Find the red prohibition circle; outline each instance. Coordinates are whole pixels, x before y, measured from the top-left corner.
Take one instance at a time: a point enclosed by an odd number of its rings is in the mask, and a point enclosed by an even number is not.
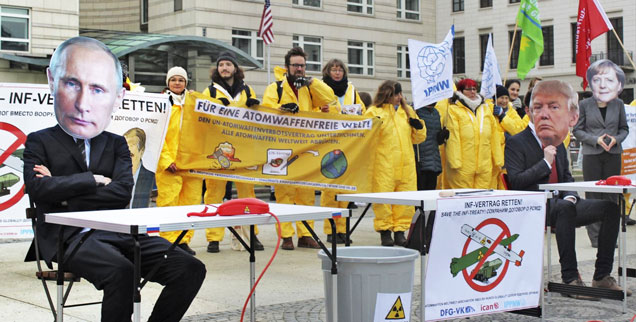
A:
[[[510,262],[508,260],[504,260],[505,262],[504,266],[501,272],[494,282],[486,285],[479,285],[473,281],[466,269],[462,270],[463,277],[470,287],[475,290],[481,292],[486,292],[496,287],[503,279],[506,274]],[[504,222],[496,218],[490,218],[485,220],[475,227],[476,231],[480,229],[487,225],[495,225],[500,227],[505,239],[511,236],[509,229]],[[462,252],[462,256],[467,255],[467,249],[472,239],[469,237],[465,243]],[[478,270],[482,267],[477,267],[473,270]],[[511,249],[510,244],[507,249]]]
[[[6,159],[21,146],[26,142],[26,136],[20,129],[13,125],[5,122],[0,122],[0,129],[8,132],[14,135],[16,139],[0,156],[0,164],[3,164]],[[4,202],[0,204],[0,211],[7,209],[14,205],[20,200],[21,200],[24,194],[24,183],[16,194]]]

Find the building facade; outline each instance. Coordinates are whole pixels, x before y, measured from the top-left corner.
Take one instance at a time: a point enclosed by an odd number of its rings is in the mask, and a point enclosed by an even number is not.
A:
[[[482,66],[489,32],[493,34],[493,44],[499,63],[502,78],[511,79],[517,78],[516,66],[519,46],[520,30],[514,35],[516,17],[519,10],[520,0],[437,0],[436,12],[437,38],[443,37],[450,24],[454,23],[456,32],[454,45],[455,71],[456,77],[469,77],[477,80],[481,79]],[[576,26],[579,0],[539,0],[538,3],[544,39],[544,52],[534,68],[528,74],[521,87],[521,94],[525,94],[529,80],[535,77],[546,79],[561,79],[571,84],[575,90],[582,92],[582,78],[576,76],[575,49]],[[629,55],[633,55],[636,44],[636,0],[599,0],[625,47]],[[613,33],[611,31],[592,40],[592,60],[607,58],[613,61],[625,71],[626,77],[625,90],[621,96],[627,104],[634,99],[634,88],[636,84],[636,76],[634,69]],[[515,40],[511,60],[508,59],[513,36]]]
[[[46,64],[42,66],[50,57],[55,48],[64,40],[79,35],[79,5],[78,1],[49,0],[45,1],[37,0],[0,0],[0,25],[2,29],[2,34],[0,38],[0,82],[45,83],[46,79],[45,69]]]
[[[223,45],[213,49],[187,45],[193,37],[237,48],[253,61],[246,61],[246,80],[260,97],[268,83],[274,81],[272,73],[267,72],[267,48],[257,34],[263,8],[263,0],[228,0],[220,1],[198,0],[75,0],[71,1],[49,0],[0,1],[0,22],[3,32],[0,42],[0,82],[46,83],[44,70],[55,47],[63,40],[80,34],[95,35],[97,30],[109,31],[111,41],[121,31],[129,40],[134,33],[139,40],[145,34],[154,39],[160,34],[183,37],[182,42],[163,43],[120,56],[121,60],[129,66],[131,79],[144,85],[149,91],[158,92],[165,86],[165,72],[174,65],[183,65],[190,74],[190,89],[201,91],[210,83],[209,71]],[[470,77],[480,81],[482,65],[488,34],[492,32],[502,78],[515,79],[520,31],[513,33],[520,0],[272,0],[275,42],[269,48],[271,67],[284,65],[284,54],[293,46],[302,46],[308,54],[308,76],[320,77],[322,68],[330,58],[340,58],[350,69],[349,78],[360,91],[374,92],[383,80],[390,79],[402,82],[407,98],[411,100],[407,42],[408,38],[437,43],[442,41],[451,25],[455,24],[454,65],[455,78]],[[539,0],[539,6],[544,35],[544,54],[522,83],[522,95],[530,78],[536,77],[564,79],[581,92],[581,78],[575,76],[574,42],[578,0]],[[632,0],[599,0],[631,56],[636,46],[636,2]],[[627,78],[623,99],[628,102],[633,99],[636,76],[634,70],[613,33],[607,33],[592,41],[593,59],[610,58],[625,70]],[[509,61],[509,49],[514,36],[515,44]]]

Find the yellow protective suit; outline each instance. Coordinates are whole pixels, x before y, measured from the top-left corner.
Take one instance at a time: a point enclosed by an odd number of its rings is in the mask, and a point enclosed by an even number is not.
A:
[[[213,88],[216,92],[215,96],[219,104],[223,104],[217,99],[225,98],[230,102],[229,106],[240,107],[247,108],[246,102],[248,98],[256,98],[256,96],[253,89],[247,85],[249,88],[249,97],[246,89],[244,89],[233,98],[220,84],[213,83]],[[206,187],[206,191],[204,197],[204,203],[209,204],[222,203],[225,194],[226,180],[205,179]],[[238,198],[255,198],[254,185],[246,183],[235,182],[238,194]],[[206,238],[208,242],[215,241],[222,241],[225,234],[225,228],[220,227],[218,228],[210,228],[206,229]],[[203,94],[212,97],[209,87],[203,91]],[[255,234],[258,234],[258,229],[255,225]]]
[[[179,134],[181,126],[182,108],[180,105],[173,105],[172,108],[164,144],[160,156],[155,177],[158,193],[156,203],[158,207],[201,204],[202,180],[198,178],[183,176],[179,174],[174,174],[166,170],[170,165],[175,162],[179,143]],[[160,236],[171,242],[175,241],[182,231],[173,231],[171,232],[160,232]],[[189,230],[180,243],[189,243],[194,233],[194,230]]]
[[[444,169],[446,173],[445,178],[448,189],[467,188],[480,188],[484,189],[491,188],[491,183],[493,168],[503,166],[503,152],[500,151],[501,147],[500,138],[497,131],[498,123],[492,113],[492,109],[483,102],[474,112],[458,100],[449,106],[447,125],[450,135],[445,147],[446,165]]]
[[[348,202],[343,201],[339,202],[335,200],[337,192],[333,191],[328,191],[321,191],[320,206],[322,207],[326,207],[347,208]],[[358,93],[355,89],[354,85],[350,82],[344,96],[343,105],[360,104],[362,113],[363,115],[367,108],[360,98]],[[346,218],[334,218],[336,225],[336,233],[346,233]],[[329,220],[325,218],[323,229],[325,234],[329,235],[332,234],[331,226]]]
[[[339,107],[339,103],[332,89],[321,80],[314,78],[309,86],[304,86],[298,89],[298,98],[285,77],[286,69],[276,66],[275,69],[276,80],[281,81],[280,85],[276,82],[271,83],[266,89],[263,98],[262,105],[272,108],[279,108],[284,104],[295,102],[298,106],[300,111],[312,111],[319,112],[321,106],[327,105]],[[305,188],[299,188],[287,185],[275,185],[275,194],[277,203],[287,204],[308,205],[314,206],[315,202],[315,197],[314,190]],[[281,223],[281,236],[284,238],[293,237],[294,231],[291,222]],[[311,235],[302,222],[298,221],[296,225],[298,237],[310,237]],[[282,92],[280,98],[278,94],[278,86],[282,86]],[[308,221],[309,225],[313,228],[314,221]]]
[[[423,142],[426,138],[426,129],[424,121],[420,120],[423,126],[422,130],[417,130],[410,126],[408,119],[413,118],[419,119],[411,106],[401,106],[396,110],[392,104],[385,104],[378,107],[372,106],[367,109],[365,116],[380,117],[382,123],[376,153],[372,183],[373,192],[413,191],[417,189],[416,178],[415,158],[413,145]],[[386,230],[403,232],[409,229],[414,211],[414,207],[382,204],[373,204],[373,210],[375,215],[374,222],[374,228],[377,232]]]
[[[501,154],[498,158],[504,159],[505,143],[505,132],[512,136],[524,130],[527,125],[519,116],[510,102],[505,116],[501,119],[495,115],[495,119],[498,125],[497,127],[497,133],[501,147],[497,153]],[[506,171],[501,167],[495,165],[492,170],[492,176],[490,188],[494,189],[505,190],[505,185],[503,181],[502,175]],[[492,99],[485,100],[491,109],[491,111],[494,107]]]

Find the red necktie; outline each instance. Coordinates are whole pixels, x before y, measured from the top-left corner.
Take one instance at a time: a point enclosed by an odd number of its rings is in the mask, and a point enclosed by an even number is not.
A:
[[[556,162],[554,162],[552,163],[551,172],[549,178],[549,183],[558,183],[558,178],[556,166]]]

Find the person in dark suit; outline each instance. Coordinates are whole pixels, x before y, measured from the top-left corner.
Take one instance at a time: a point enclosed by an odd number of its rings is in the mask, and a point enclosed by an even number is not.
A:
[[[616,175],[620,175],[621,169],[622,143],[628,135],[629,129],[626,118],[624,103],[618,96],[624,87],[625,75],[621,68],[608,59],[595,61],[587,70],[586,77],[592,88],[593,97],[586,98],[579,103],[579,120],[574,128],[573,133],[577,140],[581,142],[581,152],[583,156],[583,177],[585,181],[594,181],[607,178]],[[592,246],[597,248],[597,242],[600,226],[595,223],[586,227]],[[585,198],[604,199],[618,203],[618,195],[588,192]]]
[[[154,180],[154,172],[146,169],[143,165],[142,159],[145,151],[146,139],[145,131],[140,128],[136,127],[128,130],[123,135],[127,142],[132,161],[132,170],[135,183],[133,197],[130,203],[130,208],[145,208],[149,206],[150,198],[150,194]]]
[[[123,137],[104,131],[114,113],[121,103],[124,95],[121,78],[121,67],[118,60],[103,43],[88,37],[76,37],[65,41],[54,52],[47,74],[58,125],[29,134],[24,150],[24,176],[27,192],[36,205],[38,221],[37,234],[42,257],[49,265],[56,257],[58,238],[62,226],[44,223],[45,213],[112,209],[123,209],[129,203],[133,184],[132,166],[128,145]],[[133,310],[133,238],[129,235],[97,230],[86,240],[70,260],[65,260],[65,268],[91,282],[97,289],[104,289],[101,321],[130,321]],[[161,238],[142,235],[138,238],[141,245],[142,273],[143,277],[158,263],[162,264],[151,280],[165,286],[148,321],[179,321],[196,295],[205,277],[205,266],[200,261],[178,248],[163,258],[170,243]],[[66,250],[76,246],[87,229],[66,227],[61,238]]]
[[[538,190],[538,184],[575,181],[570,172],[565,148],[563,142],[568,133],[570,127],[574,126],[578,119],[578,96],[569,84],[558,80],[545,80],[537,83],[533,90],[529,110],[531,122],[525,130],[509,139],[505,148],[505,167],[507,171],[510,190]],[[601,232],[599,236],[597,256],[592,286],[623,291],[611,276],[615,247],[618,235],[620,213],[618,207],[615,203],[605,200],[581,199],[573,192],[561,191],[558,197],[551,200],[549,218],[556,229],[556,235],[561,267],[562,282],[573,285],[585,285],[578,272],[575,245],[575,229],[580,226],[601,221]],[[594,298],[577,295],[575,298],[590,299]]]

